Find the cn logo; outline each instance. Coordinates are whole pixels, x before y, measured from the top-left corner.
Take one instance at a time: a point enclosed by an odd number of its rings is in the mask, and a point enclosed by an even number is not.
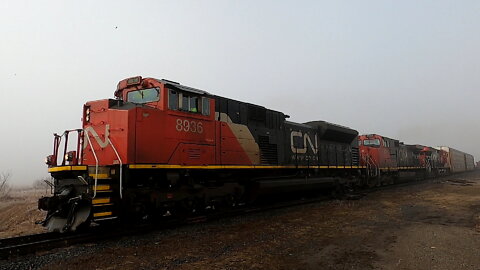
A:
[[[305,154],[307,151],[307,146],[309,146],[311,150],[312,150],[314,154],[317,154],[318,150],[318,142],[317,135],[316,133],[314,138],[315,142],[315,145],[313,144],[309,134],[305,133],[304,135],[301,131],[292,131],[291,134],[291,149],[293,153],[300,154]]]
[[[104,140],[101,139],[97,132],[96,132],[92,126],[90,126],[84,129],[84,142],[88,142],[88,139],[92,137],[93,137],[100,147],[103,148],[107,147],[109,143],[109,124],[105,125],[105,133]],[[84,143],[83,149],[84,147],[84,150],[87,146],[87,143]],[[88,134],[91,134],[91,137],[89,137],[90,135]]]

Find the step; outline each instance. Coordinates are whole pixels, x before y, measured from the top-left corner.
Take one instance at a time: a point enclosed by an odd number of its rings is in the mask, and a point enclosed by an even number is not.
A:
[[[106,173],[97,173],[99,174],[92,173],[94,174],[89,174],[91,178],[92,177],[93,179],[97,178],[95,179],[111,179],[110,175]]]
[[[93,185],[92,190],[99,192],[110,192],[114,191],[112,190],[110,185],[96,185],[98,186],[94,186]]]
[[[103,212],[93,213],[94,220],[96,218],[98,218],[111,217],[113,214],[113,212],[111,211],[107,211]]]
[[[115,216],[111,216],[111,217],[98,218],[94,218],[94,220],[95,222],[102,221],[117,219],[119,217]]]
[[[93,207],[99,207],[108,206],[112,206],[115,204],[111,203],[108,203],[104,204],[94,204]]]
[[[112,201],[110,197],[107,197],[103,198],[98,198],[92,199],[92,205],[99,205],[112,203],[110,202]]]

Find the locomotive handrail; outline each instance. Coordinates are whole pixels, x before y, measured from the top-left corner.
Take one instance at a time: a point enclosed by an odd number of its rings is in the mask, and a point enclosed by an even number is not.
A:
[[[374,177],[376,177],[380,175],[380,169],[378,165],[374,162],[373,158],[369,155],[368,158],[369,156],[370,161],[374,168],[375,173]]]
[[[121,159],[114,145],[108,137],[107,139],[108,141],[112,147],[119,161],[120,165],[120,172],[119,185],[119,189],[120,199],[122,199],[122,170],[123,164]]]
[[[90,146],[96,162],[95,174],[95,178],[94,193],[93,198],[97,197],[96,196],[97,185],[98,175],[98,159],[92,144],[90,139],[89,136],[88,132],[84,133],[86,134],[87,139]]]
[[[58,152],[60,145],[62,141],[62,137],[65,137],[65,141],[64,143],[62,160],[61,165],[64,166],[68,160],[69,163],[70,161],[70,165],[81,165],[81,150],[82,150],[81,146],[83,143],[82,139],[83,133],[82,135],[83,129],[73,129],[69,130],[65,130],[61,135],[54,133],[54,140],[53,163],[50,165],[56,166],[58,163]],[[67,149],[68,151],[69,136],[70,132],[74,132],[77,131],[77,145],[75,153],[75,158],[74,156],[71,161],[66,159]]]
[[[367,155],[362,155],[362,159],[366,162],[367,169],[367,173],[369,177],[375,177],[379,175],[379,169],[378,167],[373,160],[373,159],[370,155],[366,154]],[[372,170],[373,169],[374,174],[372,175],[370,175],[370,173]]]

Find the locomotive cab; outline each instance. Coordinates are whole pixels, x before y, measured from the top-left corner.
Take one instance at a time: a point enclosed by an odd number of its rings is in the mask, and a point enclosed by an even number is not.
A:
[[[359,136],[359,144],[361,159],[361,164],[366,166],[368,164],[379,168],[380,169],[385,169],[389,170],[397,167],[397,155],[399,142],[395,140],[382,136],[375,134],[371,134],[367,135],[363,135]]]
[[[172,81],[143,78],[139,76],[120,81],[114,94],[116,98],[86,102],[83,109],[82,129],[76,130],[78,139],[73,151],[69,151],[72,146],[71,131],[67,131],[60,136],[55,134],[53,154],[47,157],[48,169],[54,179],[54,196],[41,198],[38,207],[48,212],[43,224],[50,231],[73,231],[83,224],[88,224],[92,221],[99,222],[116,219],[124,203],[123,196],[139,196],[139,194],[124,194],[124,189],[138,190],[145,186],[168,187],[178,180],[179,176],[177,172],[157,174],[152,184],[152,175],[147,176],[143,171],[133,172],[129,170],[150,166],[142,164],[163,164],[167,166],[215,164],[215,144],[214,101],[207,92],[178,84]],[[146,195],[145,201],[155,200]]]

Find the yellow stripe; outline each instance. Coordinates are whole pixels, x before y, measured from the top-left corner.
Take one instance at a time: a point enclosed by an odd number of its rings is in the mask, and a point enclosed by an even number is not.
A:
[[[48,168],[48,172],[52,172],[69,171],[76,171],[87,170],[87,166],[58,166],[60,167],[56,167]]]
[[[111,216],[112,214],[112,212],[101,212],[97,213],[94,213],[93,215],[94,217],[98,217]]]
[[[302,166],[296,166],[292,165],[286,166],[278,166],[256,165],[258,166],[252,165],[203,165],[191,166],[177,165],[155,164],[133,164],[129,165],[129,169],[281,169],[292,168],[290,169],[299,168],[303,169],[332,168],[341,169],[348,168],[346,169],[361,168],[365,168],[365,166]]]
[[[110,190],[110,185],[98,185],[95,187],[96,186],[92,187],[95,189],[93,190],[100,191],[105,191]]]
[[[95,207],[112,206],[113,204],[114,203],[110,203],[108,204],[100,204],[92,205]]]
[[[111,199],[109,198],[96,198],[98,199],[93,199],[92,202],[93,205],[98,204],[105,204],[110,203]]]
[[[93,174],[95,173],[89,175],[94,178],[95,178],[96,175],[97,177],[97,179],[108,179],[110,178],[108,174],[104,173],[106,174]]]
[[[426,169],[423,167],[398,167],[398,169],[402,170],[417,169]]]

